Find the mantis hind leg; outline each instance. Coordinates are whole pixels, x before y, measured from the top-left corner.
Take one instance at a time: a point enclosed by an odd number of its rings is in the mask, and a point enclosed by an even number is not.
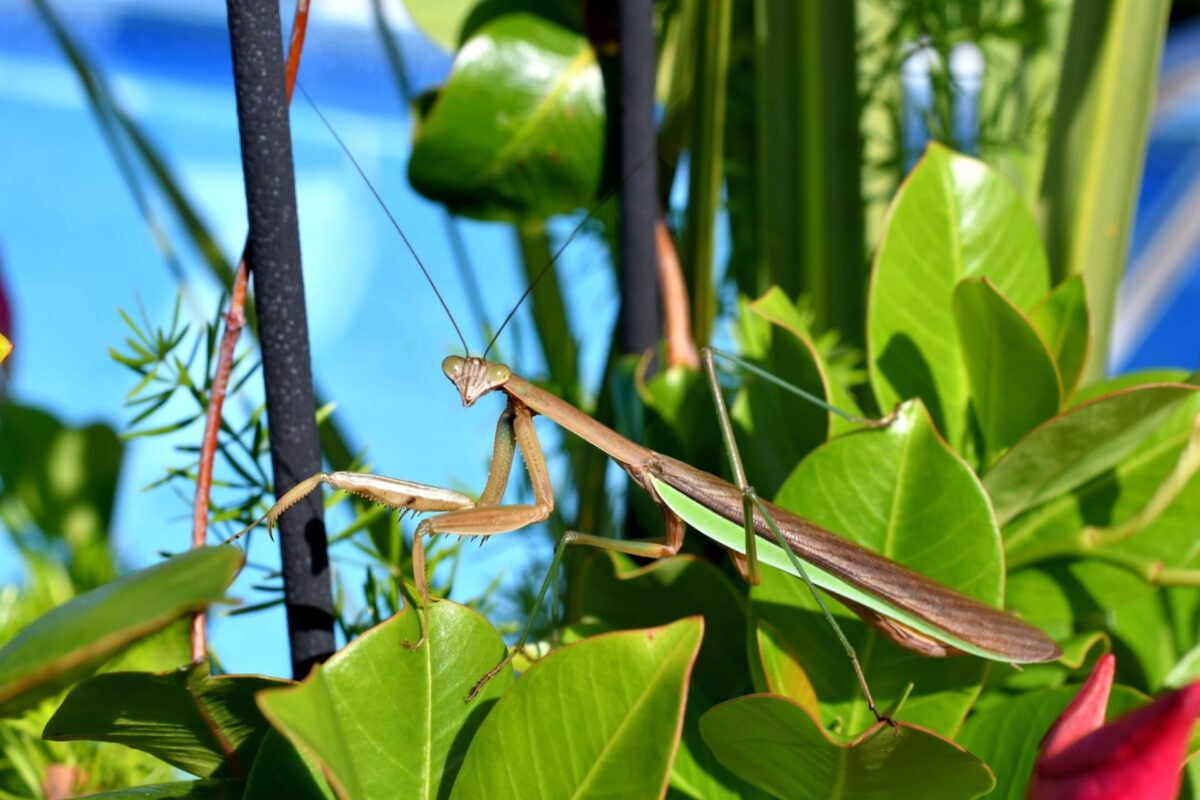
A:
[[[736,483],[742,495],[744,528],[746,536],[744,559],[735,559],[739,569],[749,582],[757,585],[759,578],[755,543],[754,516],[756,510],[766,522],[776,542],[789,558],[793,566],[804,581],[851,662],[858,682],[869,709],[877,720],[895,726],[895,722],[880,712],[876,706],[856,651],[829,610],[823,597],[812,582],[802,562],[787,543],[770,512],[747,480],[733,431],[732,424],[716,372],[713,349],[705,348],[702,352],[702,359],[718,414],[718,418],[728,457],[732,466]]]

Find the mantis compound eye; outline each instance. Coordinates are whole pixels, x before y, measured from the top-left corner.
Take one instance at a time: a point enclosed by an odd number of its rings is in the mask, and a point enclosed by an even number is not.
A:
[[[453,381],[462,373],[464,366],[464,359],[457,356],[448,356],[443,360],[442,367],[444,373],[449,379]]]
[[[502,364],[494,364],[487,370],[487,380],[489,384],[502,384],[508,381],[512,374],[510,368]]]

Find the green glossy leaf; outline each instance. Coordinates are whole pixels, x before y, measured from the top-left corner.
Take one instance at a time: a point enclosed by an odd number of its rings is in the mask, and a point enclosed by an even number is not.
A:
[[[644,427],[630,430],[637,440],[658,451],[671,454],[701,468],[720,469],[724,452],[719,435],[709,436],[697,435],[697,431],[711,429],[714,433],[718,433],[716,413],[710,389],[702,372],[678,365],[660,372],[644,382],[636,410],[645,412]]]
[[[883,797],[901,799],[973,798],[987,793],[996,782],[987,765],[955,743],[920,728],[902,723],[894,729],[883,723],[876,724],[852,741],[828,733],[816,718],[788,699],[769,695],[753,695],[723,703],[706,713],[700,722],[705,739],[730,770],[776,795],[794,800],[826,800]]]
[[[418,130],[408,171],[413,187],[457,213],[475,217],[518,219],[548,216],[592,204],[600,182],[604,127],[603,84],[593,51],[583,36],[528,13],[500,16],[476,32],[459,51],[449,77]]]
[[[1090,631],[1103,630],[1108,611],[1142,597],[1153,590],[1143,577],[1124,567],[1096,559],[1063,558],[1040,561],[1034,565],[1022,567],[1009,575],[1013,601],[1012,607],[1033,623],[1052,633],[1064,636],[1072,630]],[[1040,594],[1029,591],[1030,586],[1040,586],[1043,590]],[[1018,588],[1018,582],[1029,582],[1024,588]]]
[[[1079,691],[1078,685],[1021,694],[988,709],[972,715],[956,738],[958,743],[990,765],[995,774],[997,785],[988,800],[1022,799],[1036,758],[1038,746],[1045,733]],[[1145,696],[1129,688],[1118,685],[1113,687],[1106,716],[1110,720],[1146,702]]]
[[[0,650],[0,715],[11,715],[34,705],[84,677],[134,641],[164,627],[177,617],[220,599],[242,565],[242,553],[235,548],[219,546],[192,550],[147,568],[127,574],[99,588],[76,597],[37,619]]]
[[[820,717],[820,706],[811,682],[803,668],[800,656],[779,630],[765,620],[758,620],[756,632],[756,641],[765,683],[764,691],[791,700],[815,717]]]
[[[822,389],[818,394],[830,404],[843,411],[857,415],[861,414],[857,401],[848,387],[865,379],[865,374],[856,372],[858,365],[849,358],[837,359],[839,355],[845,356],[844,346],[838,339],[827,334],[815,338],[812,331],[815,321],[807,311],[802,299],[794,303],[777,287],[772,287],[764,295],[748,305],[746,310],[771,324],[773,332],[785,333],[805,350],[815,364],[811,377],[816,379],[812,386]],[[860,426],[828,411],[829,437],[856,429]],[[786,355],[773,355],[770,360],[782,368],[789,368]],[[842,353],[829,352],[836,348],[842,348]],[[773,369],[778,376],[784,373]],[[861,358],[854,354],[853,359]]]
[[[1007,452],[984,477],[984,483],[995,507],[997,519],[1004,525],[1020,512],[1071,490],[1118,464],[1160,426],[1182,401],[1196,392],[1196,387],[1182,384],[1151,384],[1118,391],[1070,408],[1033,430]]]
[[[254,698],[256,691],[287,685],[285,681],[259,676],[241,675],[211,677],[206,664],[165,674],[117,672],[96,676],[78,685],[68,695],[43,730],[43,738],[54,741],[87,740],[114,742],[147,752],[176,767],[201,777],[246,777],[269,725],[257,708]]]
[[[735,365],[719,360],[720,366],[736,373],[740,386],[730,409],[746,470],[764,494],[771,495],[805,455],[829,437],[831,429],[831,413],[811,401],[789,392],[763,378]],[[830,391],[820,355],[807,335],[805,322],[791,301],[776,287],[754,302],[742,304],[738,334],[746,359],[779,379],[823,400],[829,399]],[[716,433],[717,420],[710,395],[708,401],[710,423]],[[719,434],[711,439],[720,441]]]
[[[750,690],[751,684],[744,652],[746,645],[746,611],[744,598],[718,568],[710,562],[687,555],[655,561],[643,567],[634,567],[615,553],[595,554],[578,573],[574,585],[582,617],[613,629],[634,629],[666,624],[687,616],[703,615],[706,633],[692,675],[687,716],[671,779],[672,787],[698,798],[736,797],[750,789],[716,762],[700,737],[698,722],[700,713],[715,703]]]
[[[1123,680],[1156,693],[1171,685],[1169,676],[1198,640],[1196,621],[1200,612],[1200,593],[1193,587],[1156,590],[1109,612],[1105,617],[1106,628],[1114,640],[1114,649],[1121,655],[1120,672]]]
[[[285,737],[275,729],[270,729],[264,738],[245,785],[244,799],[251,800],[286,797],[290,800],[334,800],[335,796],[324,777],[319,766],[301,752]]]
[[[344,800],[365,797],[351,750],[354,734],[353,729],[348,733],[343,726],[324,670],[317,666],[304,682],[294,688],[266,692],[259,700],[261,709],[274,726],[321,765],[322,770],[338,797]],[[353,726],[355,722],[353,717],[347,717],[347,726]]]
[[[351,642],[297,687],[263,692],[257,700],[268,720],[320,765],[339,796],[359,798],[443,798],[454,780],[471,738],[496,699],[513,679],[508,666],[483,688],[478,697],[469,703],[463,700],[477,680],[503,658],[504,646],[495,630],[476,612],[446,600],[431,607],[429,639],[415,651],[403,646],[420,638],[419,616],[406,610]]]
[[[1104,381],[1087,385],[1080,388],[1073,399],[1072,405],[1081,405],[1089,401],[1126,389],[1138,387],[1149,384],[1172,383],[1189,383],[1193,382],[1186,370],[1167,368],[1141,370],[1112,377]]]
[[[72,555],[71,573],[77,587],[89,588],[112,578],[115,572],[106,544],[124,447],[111,427],[99,423],[78,428],[67,426],[42,410],[11,404],[0,405],[0,436],[5,444],[0,449],[0,477],[8,497],[16,500],[35,526],[48,537],[62,538]]]
[[[643,566],[623,566],[620,557],[613,553],[598,553],[580,569],[575,590],[579,594],[579,615],[615,629],[634,629],[664,625],[687,616],[704,616],[706,633],[692,676],[692,685],[701,687],[715,702],[750,690],[749,676],[744,658],[731,658],[730,654],[744,652],[747,634],[745,600],[728,578],[712,563],[689,555],[657,560]]]
[[[118,789],[95,794],[86,795],[82,800],[241,800],[244,783],[239,781],[224,779],[183,781]]]
[[[1003,571],[999,537],[985,496],[971,469],[941,441],[919,401],[903,405],[891,426],[836,439],[813,452],[786,481],[775,501],[786,508],[970,596],[997,606],[1002,599]],[[830,605],[851,642],[857,647],[877,702],[884,708],[904,695],[909,682],[917,684],[901,715],[905,720],[947,733],[956,729],[980,688],[985,664],[972,658],[927,659],[891,644],[837,602]],[[753,612],[776,627],[799,653],[829,723],[839,719],[845,731],[860,731],[874,720],[861,697],[852,669],[803,582],[765,569],[761,585],[752,589]],[[815,584],[966,651],[984,653],[973,644],[949,637],[920,619],[815,567],[805,567]],[[661,484],[656,484],[668,504],[692,525],[730,549],[740,551],[745,541],[741,527],[710,514],[695,513],[700,507]],[[794,575],[788,558],[776,547],[760,539],[758,546],[759,561]]]
[[[657,797],[664,794],[679,738],[691,669],[699,651],[704,625],[699,618],[689,618],[665,627],[600,635],[557,650],[533,666],[501,699],[476,734],[454,787],[453,798],[600,797]]]
[[[1018,309],[1029,310],[1049,289],[1048,269],[1034,223],[1016,190],[1003,177],[982,162],[955,153],[934,143],[905,180],[891,206],[874,266],[869,295],[867,339],[872,388],[881,409],[889,409],[902,400],[920,396],[925,402],[938,428],[956,446],[965,439],[969,395],[967,377],[960,361],[952,300],[953,288],[965,277],[987,277]]]
[[[1061,382],[1053,356],[1028,318],[997,291],[987,278],[960,281],[954,292],[954,310],[960,346],[970,389],[970,401],[974,420],[982,436],[981,463],[990,464],[994,458],[1035,427],[1058,412],[1061,400]]]
[[[1078,385],[1086,362],[1090,342],[1089,333],[1089,318],[1085,288],[1082,276],[1074,275],[1058,285],[1030,312],[1030,319],[1053,353],[1062,381],[1064,398],[1069,397]]]
[[[1193,476],[1166,507],[1160,510],[1152,521],[1129,538],[1097,548],[1086,547],[1081,539],[1086,528],[1107,529],[1127,523],[1139,515],[1176,469],[1181,455],[1193,436],[1194,420],[1200,412],[1200,395],[1193,395],[1176,407],[1174,412],[1117,465],[1078,487],[1013,520],[1004,530],[1006,551],[1010,567],[1023,565],[1057,555],[1105,555],[1166,564],[1178,570],[1200,565],[1200,560],[1192,551],[1195,536],[1194,521],[1200,513],[1200,480]],[[1119,606],[1133,597],[1105,592],[1103,605]]]

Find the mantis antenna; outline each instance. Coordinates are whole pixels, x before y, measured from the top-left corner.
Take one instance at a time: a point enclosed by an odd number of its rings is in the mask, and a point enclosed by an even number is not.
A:
[[[389,208],[348,147],[302,85],[297,80],[295,85],[320,119],[354,167],[401,238],[420,269],[447,315],[464,348],[465,355],[470,356],[468,345],[453,315],[431,276],[418,254]]]
[[[585,216],[575,227],[545,264],[541,268],[531,281],[505,318],[493,336],[484,352],[483,356],[485,359],[501,333],[536,286],[587,223],[604,207],[616,192],[632,174],[636,173],[656,152],[652,151],[639,160],[628,174],[606,191],[601,199]]]
[[[348,147],[302,85],[297,79],[296,86],[350,161],[401,238],[441,304],[463,345],[465,353],[469,356],[469,347],[453,315],[427,269],[393,214]],[[485,359],[498,338],[536,286],[585,226],[608,202],[628,177],[636,172],[652,157],[656,154],[656,150],[647,154],[637,162],[627,175],[606,191],[601,199],[572,230],[547,262],[543,265],[506,316],[489,342],[483,353]]]

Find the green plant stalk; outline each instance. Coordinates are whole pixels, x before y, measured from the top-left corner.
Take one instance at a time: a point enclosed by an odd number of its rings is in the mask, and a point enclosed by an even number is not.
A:
[[[681,241],[682,263],[691,301],[694,341],[704,343],[710,340],[717,311],[716,284],[713,275],[716,218],[721,199],[725,126],[726,84],[729,61],[732,8],[731,0],[705,0],[697,16],[694,48],[697,79],[694,86],[691,106],[690,157],[687,217]]]
[[[759,0],[756,9],[758,77],[757,105],[758,133],[759,238],[772,280],[794,298],[804,291],[812,298],[817,331],[838,329],[850,343],[862,346],[867,261],[864,254],[858,95],[856,81],[854,4],[833,0],[799,3],[789,0]]]
[[[1074,273],[1084,274],[1092,320],[1093,347],[1084,374],[1085,384],[1097,381],[1105,372],[1117,290],[1124,271],[1157,81],[1158,69],[1170,4],[1167,0],[1112,0],[1075,3],[1070,23],[1040,199],[1040,223],[1055,283]]]

